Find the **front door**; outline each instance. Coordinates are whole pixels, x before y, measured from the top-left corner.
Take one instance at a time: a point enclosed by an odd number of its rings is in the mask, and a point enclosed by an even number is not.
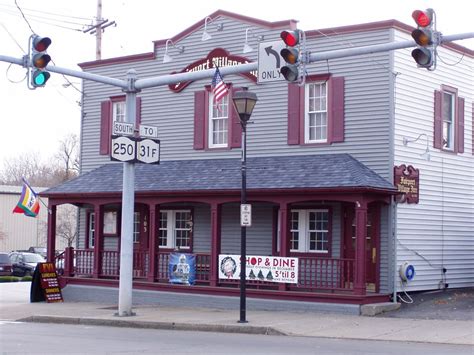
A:
[[[380,218],[379,207],[375,205],[369,205],[367,214],[366,237],[365,250],[366,248],[366,281],[368,290],[378,291],[378,287],[377,272],[379,256],[379,222]],[[344,208],[344,232],[343,255],[344,258],[353,259],[355,260],[355,245],[356,241],[355,237],[355,211],[352,206]]]

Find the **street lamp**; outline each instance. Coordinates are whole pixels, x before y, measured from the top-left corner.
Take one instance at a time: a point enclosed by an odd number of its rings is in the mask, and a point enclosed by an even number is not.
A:
[[[248,91],[246,87],[242,91],[234,92],[233,99],[234,106],[239,115],[242,128],[242,146],[241,169],[241,179],[242,183],[241,188],[241,205],[246,205],[246,127],[252,113],[254,107],[257,101],[257,97],[255,93]],[[247,323],[246,316],[246,226],[241,223],[241,249],[240,298],[240,323]]]

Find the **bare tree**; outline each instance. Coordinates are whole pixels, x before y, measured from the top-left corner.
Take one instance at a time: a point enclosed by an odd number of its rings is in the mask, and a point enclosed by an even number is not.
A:
[[[32,153],[26,153],[10,159],[5,159],[2,170],[0,172],[0,184],[9,185],[22,185],[22,177],[28,181],[30,185],[46,187],[54,186],[77,176],[79,164],[78,154],[79,150],[79,142],[76,134],[70,134],[60,141],[59,148],[53,159],[48,159],[46,163],[42,163],[38,154]]]
[[[78,234],[77,225],[77,207],[69,204],[67,205],[62,205],[58,207],[57,215],[56,228],[56,236],[64,240],[69,248],[73,246]]]
[[[79,169],[79,141],[77,135],[73,134],[69,134],[60,141],[59,151],[56,156],[62,166],[62,170],[64,174],[64,182],[78,175]]]

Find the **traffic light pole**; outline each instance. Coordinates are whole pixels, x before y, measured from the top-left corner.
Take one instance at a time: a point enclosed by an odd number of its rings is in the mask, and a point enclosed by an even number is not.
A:
[[[120,263],[119,296],[119,316],[127,316],[132,315],[133,257],[133,231],[134,209],[134,164],[125,162],[123,168],[122,221],[122,235]],[[44,69],[48,71],[118,87],[126,92],[126,122],[134,123],[136,112],[136,93],[143,89],[172,84],[184,81],[191,81],[213,77],[216,69],[210,69],[196,72],[175,74],[137,80],[135,71],[131,70],[127,72],[127,81],[104,76],[49,65]],[[418,46],[415,41],[403,41],[383,44],[329,51],[307,55],[306,59],[308,63],[330,59],[374,53]],[[258,69],[258,63],[254,62],[230,67],[219,68],[222,75],[234,74],[250,72]],[[27,57],[17,58],[0,55],[0,61],[12,63],[28,68],[32,65]],[[439,44],[463,39],[474,38],[474,32],[446,36],[440,36]]]

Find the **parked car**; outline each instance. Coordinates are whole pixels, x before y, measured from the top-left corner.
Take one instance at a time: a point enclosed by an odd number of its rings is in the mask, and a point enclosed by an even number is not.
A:
[[[47,251],[46,247],[31,246],[27,251],[31,253],[34,253],[39,254],[44,258],[48,257],[47,256]]]
[[[12,274],[15,276],[20,276],[20,277],[24,276],[33,275],[35,269],[38,263],[47,261],[41,255],[33,253],[25,252],[10,252],[10,258],[12,265]]]
[[[8,253],[0,253],[0,276],[11,276],[12,274],[12,264]]]

